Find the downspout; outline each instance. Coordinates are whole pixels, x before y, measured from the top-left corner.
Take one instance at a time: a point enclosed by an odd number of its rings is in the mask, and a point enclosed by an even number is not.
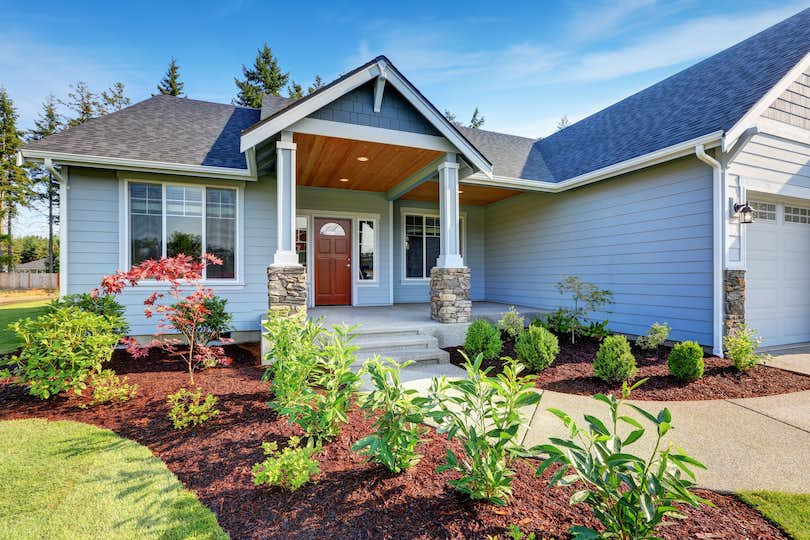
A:
[[[60,217],[59,226],[59,237],[60,241],[59,252],[59,293],[61,297],[67,295],[68,279],[68,190],[69,188],[67,179],[54,164],[51,158],[45,158],[43,161],[43,166],[59,183],[59,213]]]
[[[723,336],[724,332],[723,319],[723,271],[724,249],[724,201],[723,168],[720,162],[705,152],[703,143],[695,146],[695,154],[697,158],[710,166],[713,170],[712,193],[713,253],[713,312],[712,323],[713,333],[712,353],[718,356],[723,356]]]

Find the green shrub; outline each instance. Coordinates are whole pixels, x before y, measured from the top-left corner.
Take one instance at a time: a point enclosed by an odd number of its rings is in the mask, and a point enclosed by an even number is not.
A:
[[[697,342],[691,341],[685,341],[674,346],[668,358],[668,366],[670,373],[679,379],[684,380],[695,380],[701,378],[704,372],[704,352],[701,346]]]
[[[252,469],[255,484],[279,486],[287,491],[295,491],[304,484],[310,481],[311,477],[320,473],[319,462],[312,457],[318,452],[319,448],[315,447],[300,447],[300,438],[291,436],[286,447],[279,452],[277,442],[266,442],[261,445],[266,458],[263,462],[255,464]]]
[[[464,347],[465,352],[472,357],[482,353],[484,359],[489,360],[498,358],[501,352],[503,345],[499,330],[491,323],[484,319],[476,319],[469,327],[467,331]]]
[[[579,329],[579,321],[567,310],[561,308],[554,312],[546,315],[541,319],[534,321],[532,325],[542,325],[559,335],[571,334]]]
[[[353,328],[335,325],[330,332],[324,332],[314,356],[314,362],[301,368],[295,366],[302,361],[291,358],[285,360],[284,368],[288,366],[306,375],[301,377],[302,387],[297,391],[290,391],[284,401],[275,400],[269,404],[280,414],[288,417],[291,422],[300,426],[307,436],[309,446],[319,445],[324,441],[332,439],[339,434],[340,424],[347,422],[347,411],[359,381],[359,377],[352,369],[357,347],[351,346]],[[274,378],[281,375],[279,368],[273,370]],[[302,362],[309,362],[308,358]]]
[[[320,320],[312,321],[303,314],[288,314],[271,311],[268,320],[265,324],[263,337],[266,341],[269,350],[264,360],[270,365],[264,375],[263,380],[270,380],[274,407],[278,409],[299,399],[301,394],[315,377],[314,372],[318,360],[317,353],[325,332]]]
[[[138,384],[128,384],[128,377],[121,378],[115,374],[114,370],[106,369],[93,375],[89,382],[93,389],[91,400],[82,407],[88,407],[110,403],[123,403],[132,399],[137,393]]]
[[[603,321],[592,321],[587,325],[580,325],[578,331],[579,334],[583,336],[593,338],[601,341],[601,340],[610,335],[610,331],[608,328],[609,321],[605,320]]]
[[[644,445],[654,449],[650,455],[643,457],[632,454],[628,447],[643,437],[646,431],[640,421],[619,412],[624,401],[597,393],[594,398],[610,407],[610,422],[604,422],[594,416],[586,415],[587,427],[581,427],[565,412],[555,409],[548,410],[562,420],[569,433],[568,437],[552,439],[552,444],[546,444],[530,449],[546,457],[537,470],[538,476],[554,464],[561,465],[550,478],[550,485],[573,486],[577,489],[570,498],[570,504],[588,504],[605,529],[600,532],[581,526],[574,526],[568,529],[574,538],[588,539],[607,538],[634,540],[658,538],[656,527],[670,525],[670,518],[685,518],[680,505],[697,506],[710,503],[690,491],[695,485],[694,468],[705,468],[701,463],[669,445],[661,445],[661,441],[671,428],[671,415],[668,409],[663,409],[655,416],[636,406],[628,405],[654,425],[655,444]],[[619,427],[620,422],[632,428],[628,435],[622,439]],[[623,392],[626,397],[630,393],[625,384]]]
[[[421,457],[416,451],[424,431],[422,424],[424,417],[423,409],[415,402],[416,390],[404,388],[401,383],[400,370],[413,362],[399,364],[392,360],[376,357],[364,363],[363,372],[369,374],[374,390],[363,400],[362,407],[368,414],[379,413],[374,425],[375,433],[359,440],[352,446],[352,450],[363,453],[393,472],[398,473],[416,464]]]
[[[525,320],[519,313],[514,306],[511,306],[508,311],[502,313],[501,319],[497,323],[498,328],[508,336],[514,340],[522,333],[525,327]]]
[[[205,344],[218,339],[231,330],[231,326],[232,314],[226,310],[227,300],[215,295],[201,301],[202,306],[208,311],[201,322],[197,325],[195,331],[198,337],[197,342]],[[171,306],[177,310],[178,318],[183,319],[190,319],[186,314],[188,311],[197,309],[197,302],[189,302],[181,301]]]
[[[544,327],[540,326],[531,326],[519,335],[515,346],[515,350],[517,354],[518,360],[522,362],[535,371],[540,371],[550,366],[556,358],[560,350],[557,337]]]
[[[732,361],[736,369],[741,372],[747,371],[756,365],[765,362],[769,357],[766,355],[757,354],[757,350],[762,341],[754,329],[749,328],[744,325],[740,325],[724,337],[724,344],[727,351],[727,355]]]
[[[635,359],[631,352],[629,343],[624,335],[613,335],[606,338],[601,344],[593,364],[594,376],[608,383],[616,383],[632,379],[637,371]]]
[[[635,342],[638,347],[644,350],[655,350],[668,339],[671,329],[668,323],[660,324],[655,322],[648,330],[645,336],[638,336]]]
[[[49,305],[49,310],[52,311],[66,307],[77,307],[83,311],[103,316],[114,323],[114,328],[116,333],[121,336],[127,335],[129,331],[129,326],[124,315],[124,307],[116,300],[116,296],[112,294],[99,295],[95,296],[89,293],[76,294],[68,295],[52,300]]]
[[[211,394],[206,394],[203,400],[202,389],[198,387],[193,390],[182,388],[175,393],[167,396],[167,401],[171,408],[169,415],[175,429],[180,430],[190,427],[196,427],[219,415],[220,411],[216,407],[219,398]]]
[[[512,478],[514,474],[511,464],[512,457],[526,453],[519,440],[522,427],[527,426],[527,420],[521,413],[521,408],[538,403],[542,395],[534,390],[534,376],[519,376],[524,367],[513,359],[507,359],[502,372],[493,378],[488,375],[490,368],[481,369],[483,354],[478,354],[472,362],[466,357],[465,367],[468,378],[449,381],[444,377],[434,378],[427,397],[417,399],[418,403],[429,411],[429,416],[436,422],[440,433],[447,433],[451,439],[459,435],[464,456],[460,458],[452,449],[447,449],[445,464],[437,468],[437,472],[451,470],[459,473],[460,477],[449,481],[450,485],[474,499],[482,499],[504,506],[512,494]]]
[[[102,363],[109,359],[113,348],[119,339],[116,329],[116,321],[83,310],[77,307],[61,307],[55,308],[35,319],[24,319],[9,326],[22,338],[23,346],[20,353],[6,360],[4,369],[0,370],[0,377],[12,377],[16,383],[28,386],[30,394],[45,399],[70,389],[79,395],[87,386],[87,380],[94,373],[100,372]]]

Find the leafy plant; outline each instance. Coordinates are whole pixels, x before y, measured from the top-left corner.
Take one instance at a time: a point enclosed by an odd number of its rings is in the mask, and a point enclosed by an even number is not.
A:
[[[221,411],[216,408],[218,402],[218,398],[211,394],[207,394],[203,399],[202,389],[198,387],[193,390],[182,388],[175,393],[167,396],[167,401],[171,408],[169,415],[175,429],[180,430],[190,427],[196,427],[219,415]]]
[[[568,310],[568,314],[577,322],[570,330],[571,338],[571,343],[575,342],[576,329],[589,314],[609,304],[613,303],[613,293],[609,290],[600,288],[593,283],[582,281],[579,277],[575,276],[569,275],[555,285],[560,294],[570,294],[572,301],[572,307]]]
[[[123,403],[134,398],[137,393],[138,384],[129,384],[126,376],[122,378],[116,375],[114,370],[106,369],[92,375],[89,384],[93,387],[91,398],[89,402],[81,406],[83,408],[110,403]]]
[[[600,346],[593,364],[594,376],[608,383],[616,383],[632,379],[637,371],[635,358],[632,354],[629,343],[624,335],[613,335],[604,339]]]
[[[116,331],[116,321],[71,306],[55,308],[34,319],[27,318],[9,325],[23,340],[23,346],[20,353],[9,358],[0,372],[0,378],[12,377],[14,382],[28,386],[30,395],[45,399],[68,390],[80,395],[87,386],[87,381],[93,374],[101,371],[102,363],[109,359],[113,348],[119,337]]]
[[[551,443],[538,446],[531,450],[546,456],[537,471],[538,476],[553,465],[560,465],[550,479],[550,485],[571,485],[579,488],[570,498],[570,504],[587,504],[602,523],[605,531],[601,532],[581,526],[573,526],[568,531],[577,539],[615,538],[621,540],[636,540],[657,538],[655,527],[670,525],[664,518],[684,518],[677,505],[684,504],[696,506],[710,503],[690,491],[695,482],[694,468],[705,469],[702,464],[671,445],[662,450],[662,440],[671,428],[671,413],[666,407],[655,416],[640,408],[608,395],[598,394],[593,398],[607,405],[610,411],[610,420],[607,426],[601,419],[585,414],[586,427],[581,427],[566,413],[557,409],[549,409],[568,429],[568,438],[550,438]],[[639,421],[632,417],[619,414],[622,406],[630,407],[654,425],[656,440],[653,451],[646,458],[629,453],[628,448],[648,432]],[[626,437],[619,436],[619,421],[633,429]],[[623,385],[623,394],[625,398],[645,380],[641,380],[631,388]]]
[[[644,350],[655,350],[668,339],[671,329],[668,323],[660,324],[655,322],[648,330],[645,336],[638,336],[635,343],[640,348]]]
[[[601,341],[602,340],[612,334],[608,328],[609,320],[605,320],[603,321],[591,321],[586,325],[580,325],[579,332],[582,336],[593,338]]]
[[[747,371],[756,365],[766,362],[770,356],[758,354],[757,350],[763,339],[758,336],[756,331],[744,325],[741,325],[733,329],[724,338],[724,345],[727,351],[727,355],[732,361],[736,369],[741,372]]]
[[[78,307],[84,311],[100,315],[114,322],[115,332],[121,336],[125,336],[129,331],[129,326],[124,315],[124,308],[116,299],[115,295],[109,294],[95,296],[90,293],[82,293],[78,294],[66,295],[50,301],[49,310],[54,310],[65,307]]]
[[[352,450],[363,453],[393,472],[398,473],[416,464],[422,457],[416,450],[424,430],[421,424],[424,419],[424,412],[414,399],[418,391],[404,388],[401,383],[400,372],[401,368],[411,364],[411,361],[400,364],[390,359],[381,360],[378,356],[365,363],[362,371],[370,376],[375,389],[364,399],[361,407],[369,413],[378,412],[379,416],[375,422],[375,433],[361,439],[352,446]]]
[[[150,347],[159,347],[171,354],[181,356],[187,364],[190,384],[194,385],[194,369],[198,367],[210,367],[216,364],[228,364],[232,361],[226,356],[223,347],[210,345],[213,333],[220,329],[228,317],[224,313],[224,300],[218,299],[210,288],[203,287],[201,282],[203,270],[207,264],[218,265],[223,261],[210,254],[204,254],[202,261],[189,256],[181,254],[172,257],[144,261],[125,272],[119,271],[103,278],[100,289],[106,295],[118,294],[127,286],[133,286],[144,279],[168,282],[168,294],[175,302],[162,304],[157,301],[166,295],[156,290],[144,300],[144,313],[147,319],[158,313],[161,317],[157,324],[155,338],[144,348],[133,338],[126,339],[127,349],[134,357],[146,356]],[[165,337],[166,333],[173,331],[179,333],[183,339]],[[213,309],[222,311],[213,315],[216,320],[209,320]],[[188,345],[187,351],[179,351],[179,345]],[[185,295],[182,289],[191,289],[192,293]],[[229,342],[233,340],[219,337],[221,342]],[[101,292],[95,289],[91,294],[98,296]]]
[[[489,376],[490,368],[481,369],[483,355],[479,353],[472,362],[465,354],[465,368],[468,378],[449,381],[444,377],[433,379],[427,398],[419,398],[419,403],[429,411],[428,415],[436,422],[440,433],[446,433],[451,440],[460,435],[463,455],[459,456],[451,448],[447,449],[445,464],[437,468],[437,472],[451,470],[460,473],[460,478],[449,481],[450,485],[474,499],[483,499],[499,505],[506,505],[511,495],[514,472],[511,468],[511,457],[525,452],[518,440],[520,429],[528,424],[520,409],[539,402],[542,396],[534,390],[534,376],[521,376],[524,367],[514,359],[506,358],[502,372],[494,377]]]
[[[308,446],[315,446],[333,438],[339,433],[340,424],[347,422],[347,410],[360,378],[351,368],[355,360],[354,351],[358,349],[350,344],[353,337],[351,333],[352,327],[334,325],[331,332],[324,332],[322,342],[316,353],[313,365],[307,367],[303,386],[300,391],[288,397],[282,402],[271,402],[270,406],[283,415],[287,416],[291,422],[300,426],[308,438]],[[279,373],[277,368],[273,373]]]
[[[548,314],[542,319],[534,321],[532,325],[539,325],[544,326],[559,335],[563,335],[570,334],[577,331],[580,325],[577,319],[569,313],[569,311],[561,308],[554,312]]]
[[[213,341],[221,339],[225,334],[231,330],[232,314],[226,310],[227,300],[215,295],[202,300],[201,305],[206,311],[196,330],[198,342],[208,344]],[[189,302],[184,299],[171,307],[177,312],[179,318],[183,320],[191,320],[193,317],[191,310],[197,309],[197,305]]]
[[[255,485],[271,485],[278,486],[291,492],[296,490],[320,472],[319,462],[312,457],[321,449],[314,447],[300,447],[300,438],[294,436],[289,438],[288,445],[279,452],[277,442],[263,442],[262,448],[266,458],[263,462],[255,464],[252,469]]]
[[[701,378],[704,372],[704,352],[701,346],[697,342],[691,341],[685,341],[675,345],[669,355],[667,364],[670,373],[679,379],[684,380],[695,380]]]
[[[522,531],[518,525],[512,524],[508,527],[507,538],[511,540],[535,540],[536,537],[534,532],[529,533],[527,534]],[[501,537],[498,535],[488,535],[486,540],[500,540]]]
[[[525,325],[525,318],[521,316],[514,306],[510,306],[509,310],[503,313],[500,319],[497,323],[497,327],[513,340],[514,340],[524,331]]]
[[[536,371],[542,370],[548,367],[553,363],[560,351],[559,345],[557,337],[544,327],[540,326],[531,326],[520,334],[515,345],[515,349],[518,359],[532,369]]]
[[[485,319],[477,319],[470,324],[467,331],[464,348],[467,354],[474,356],[482,353],[484,359],[490,360],[498,357],[502,349],[503,345],[499,330],[491,323]]]

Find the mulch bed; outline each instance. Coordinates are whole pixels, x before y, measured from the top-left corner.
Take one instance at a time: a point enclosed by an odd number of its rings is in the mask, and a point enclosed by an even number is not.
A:
[[[638,369],[635,379],[649,378],[647,382],[633,392],[632,398],[638,400],[665,401],[684,401],[757,397],[810,390],[810,376],[800,374],[762,365],[756,366],[746,373],[739,373],[729,360],[713,356],[704,357],[705,369],[703,377],[696,381],[684,382],[669,374],[667,363],[670,348],[661,346],[658,354],[640,350],[632,346]],[[576,344],[571,344],[569,336],[559,336],[560,354],[551,366],[537,374],[536,387],[554,391],[582,395],[592,395],[596,393],[620,393],[622,385],[610,385],[593,376],[592,363],[600,344],[595,339],[577,338]],[[446,348],[454,365],[462,366],[464,362],[461,352],[463,347]],[[514,342],[505,338],[501,356],[515,357]],[[500,360],[485,361],[484,366],[491,366],[496,373],[503,365]]]
[[[535,531],[539,538],[565,537],[570,524],[599,525],[585,506],[569,507],[570,490],[547,487],[547,478],[534,478],[533,463],[518,463],[512,505],[503,508],[468,500],[445,484],[453,473],[436,474],[434,470],[444,459],[446,440],[433,432],[428,436],[422,461],[405,474],[394,476],[350,451],[351,443],[370,432],[371,422],[354,409],[340,436],[320,453],[321,472],[316,481],[291,494],[275,488],[257,487],[252,484],[251,466],[262,459],[261,441],[284,441],[298,430],[267,409],[268,385],[261,381],[257,347],[228,346],[228,352],[235,360],[230,367],[211,369],[195,375],[198,386],[220,397],[221,415],[200,428],[174,432],[167,417],[166,396],[188,382],[183,363],[165,359],[157,352],[143,360],[132,360],[125,352],[116,352],[111,367],[139,385],[138,397],[126,404],[79,409],[74,398],[56,398],[45,402],[29,396],[24,389],[0,381],[0,419],[35,417],[85,422],[107,428],[149,447],[217,516],[222,527],[234,538],[423,538],[479,538],[504,534],[509,524],[519,524],[524,531]],[[717,508],[687,509],[688,519],[662,531],[665,538],[768,539],[787,538],[759,514],[732,496],[701,491]]]

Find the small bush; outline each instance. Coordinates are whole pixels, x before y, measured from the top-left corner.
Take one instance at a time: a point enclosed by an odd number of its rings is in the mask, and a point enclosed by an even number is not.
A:
[[[684,380],[695,380],[701,378],[704,372],[704,353],[702,348],[697,342],[691,341],[685,341],[674,346],[668,358],[668,366],[670,373],[679,379]]]
[[[108,360],[119,337],[116,331],[116,322],[103,316],[88,312],[76,307],[55,308],[35,319],[24,319],[9,326],[23,339],[22,352],[6,360],[4,369],[0,370],[0,377],[12,377],[16,383],[28,386],[31,395],[45,399],[70,389],[80,395],[87,386],[87,381],[93,373],[101,372],[102,363]]]
[[[606,337],[610,335],[610,331],[608,328],[609,320],[605,320],[603,321],[592,321],[587,325],[580,325],[578,332],[580,335],[602,341]]]
[[[214,340],[219,339],[225,334],[231,330],[231,326],[232,314],[226,310],[227,300],[212,294],[212,297],[204,298],[200,303],[206,312],[197,326],[196,331],[199,343],[207,344]],[[179,317],[183,320],[191,320],[188,311],[196,309],[198,304],[187,302],[185,300],[171,306],[177,310]]]
[[[167,396],[167,401],[171,408],[169,415],[175,429],[180,430],[190,427],[196,427],[217,416],[221,413],[216,407],[219,398],[211,394],[206,394],[203,400],[202,389],[197,388],[192,391],[183,387],[175,393]]]
[[[668,323],[660,324],[655,322],[648,330],[645,336],[637,336],[635,343],[640,349],[647,350],[655,350],[668,339],[671,329]]]
[[[424,412],[415,400],[417,390],[403,388],[401,382],[400,373],[401,368],[413,362],[399,364],[390,359],[382,360],[377,357],[366,362],[362,371],[368,374],[375,389],[363,400],[362,407],[368,414],[379,413],[375,425],[375,433],[359,440],[352,446],[352,450],[363,453],[393,472],[398,473],[416,464],[422,456],[415,452],[424,430],[421,425],[424,419]]]
[[[508,311],[504,312],[497,324],[498,328],[508,336],[514,340],[522,333],[525,327],[525,320],[519,313],[514,306],[511,306]]]
[[[733,330],[724,338],[724,344],[727,351],[727,355],[732,361],[736,369],[741,372],[747,371],[756,365],[767,361],[768,355],[757,355],[757,350],[762,341],[754,329],[749,328],[745,325],[741,325]]]
[[[286,447],[279,452],[277,442],[266,442],[261,445],[266,458],[263,462],[255,464],[252,469],[254,480],[254,484],[278,486],[289,491],[295,491],[320,472],[319,462],[312,457],[318,452],[319,448],[315,447],[300,447],[300,438],[291,436]]]
[[[269,351],[264,359],[269,365],[263,377],[264,380],[270,380],[274,407],[280,408],[299,399],[301,394],[315,376],[315,368],[318,362],[317,352],[326,332],[320,320],[315,321],[308,319],[304,313],[290,314],[271,311],[264,326],[264,335]]]
[[[581,325],[583,320],[587,318],[589,314],[613,302],[613,293],[609,290],[599,288],[596,284],[583,281],[577,276],[569,275],[555,285],[560,294],[570,294],[572,302],[571,310],[559,309],[574,321],[570,329],[571,342],[574,343],[576,332]]]
[[[499,330],[490,322],[484,319],[479,319],[474,321],[469,327],[467,331],[464,347],[465,352],[472,357],[482,353],[484,359],[489,360],[498,358],[501,352],[503,345]]]
[[[82,293],[63,296],[57,299],[52,300],[49,305],[49,311],[53,311],[65,307],[76,307],[86,312],[103,316],[114,323],[114,330],[118,335],[123,336],[127,335],[129,331],[129,326],[124,315],[124,308],[116,299],[115,295],[111,294],[100,294],[95,296],[88,293]]]
[[[527,330],[521,333],[516,343],[515,348],[518,359],[532,369],[536,371],[542,370],[550,366],[556,358],[560,350],[557,337],[544,327],[540,326],[530,326]]]
[[[559,335],[571,334],[579,329],[579,323],[576,317],[574,317],[567,309],[559,309],[556,311],[546,315],[543,319],[537,320],[532,324],[539,324],[545,326],[552,331]]]
[[[629,343],[624,335],[613,335],[606,338],[600,346],[593,364],[594,376],[608,383],[616,383],[632,379],[637,371],[635,359],[631,352]]]
[[[119,378],[113,370],[107,369],[93,375],[89,383],[93,388],[91,401],[82,407],[88,407],[110,403],[123,403],[135,397],[138,386],[137,384],[127,384],[128,377]]]

